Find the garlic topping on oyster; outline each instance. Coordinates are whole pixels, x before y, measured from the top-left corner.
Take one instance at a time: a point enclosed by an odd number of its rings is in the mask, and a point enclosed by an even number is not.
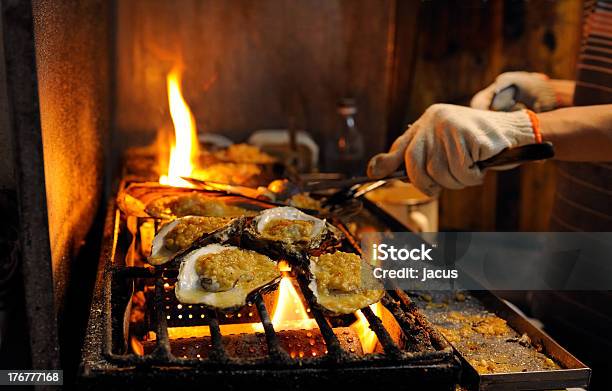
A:
[[[227,311],[239,308],[247,304],[248,297],[265,288],[270,287],[279,282],[281,275],[276,263],[266,256],[250,250],[246,250],[231,246],[216,244],[211,244],[184,255],[182,261],[179,272],[178,280],[175,286],[175,294],[179,302],[186,304],[202,304],[208,307]]]
[[[265,210],[253,219],[258,233],[264,239],[289,243],[302,242],[309,242],[321,236],[326,231],[326,225],[325,220],[318,219],[292,207],[278,207]]]
[[[312,291],[318,305],[328,312],[334,314],[349,314],[376,302],[380,300],[384,294],[383,285],[373,276],[371,267],[356,254],[338,251],[330,254],[324,254],[318,257],[310,257],[309,271],[312,277],[308,287]]]
[[[148,204],[144,211],[152,217],[159,218],[170,218],[181,217],[190,215],[199,216],[226,217],[233,217],[253,215],[257,213],[256,211],[247,209],[239,206],[229,204],[219,197],[210,196],[196,192],[174,196],[163,197]]]
[[[165,263],[173,257],[190,246],[192,243],[203,235],[214,231],[230,223],[233,218],[219,217],[188,216],[177,219],[165,224],[155,236],[152,243],[151,254],[148,258],[148,262],[153,265],[160,265]]]

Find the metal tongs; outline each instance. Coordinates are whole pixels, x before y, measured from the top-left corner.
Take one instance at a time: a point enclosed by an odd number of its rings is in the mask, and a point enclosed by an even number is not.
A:
[[[502,89],[495,91],[494,95],[489,106],[489,110],[496,111],[513,111],[525,108],[524,104],[518,101],[518,93],[519,89],[514,83]]]
[[[255,188],[237,185],[233,185],[211,181],[201,180],[189,177],[180,177],[184,180],[198,187],[212,190],[223,191],[232,194],[263,200],[283,200],[289,198],[293,195],[303,192],[313,192],[334,189],[340,189],[360,185],[371,182],[382,182],[383,184],[393,179],[405,180],[408,179],[405,172],[399,171],[384,178],[378,179],[373,179],[369,177],[356,177],[340,180],[318,180],[307,182],[301,185],[293,183],[286,179],[272,181],[267,187],[263,187]]]
[[[513,148],[509,148],[504,150],[490,158],[476,163],[476,165],[480,170],[524,163],[534,161],[546,160],[554,157],[555,152],[552,143],[547,142],[535,143]],[[365,194],[382,186],[387,183],[390,179],[395,179],[407,181],[407,177],[405,171],[399,171],[392,174],[391,176],[378,179],[371,179],[365,183],[372,182],[365,187],[361,186],[364,183],[356,182],[355,184],[345,187],[328,197],[325,203],[328,206],[338,205],[351,199],[359,198]]]
[[[244,186],[226,184],[217,182],[201,180],[189,177],[181,178],[200,188],[219,191],[254,199],[261,200],[273,205],[282,206],[287,205],[283,201],[301,192],[318,192],[333,189],[340,189],[327,197],[323,206],[338,206],[352,199],[358,198],[392,180],[401,180],[405,181],[409,179],[405,171],[397,171],[390,175],[382,178],[356,177],[345,179],[312,180],[299,185],[285,179],[274,180],[266,187],[253,188]],[[548,159],[554,157],[554,149],[552,143],[545,142],[536,144],[530,144],[519,147],[507,149],[492,157],[476,163],[480,170]]]

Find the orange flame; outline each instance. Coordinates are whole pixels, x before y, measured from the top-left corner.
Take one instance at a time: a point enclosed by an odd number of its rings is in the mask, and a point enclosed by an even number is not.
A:
[[[275,329],[282,330],[309,329],[318,328],[315,319],[309,317],[308,313],[302,302],[302,301],[291,281],[288,277],[282,277],[279,288],[279,295],[272,318],[272,323]]]
[[[359,310],[355,313],[358,319],[358,320],[351,325],[351,329],[352,327],[358,335],[363,349],[364,353],[373,353],[376,348],[378,341],[378,339],[374,331],[369,328],[369,324],[364,314]],[[380,318],[382,314],[382,309],[381,304],[382,303],[378,302],[369,306],[376,316]]]
[[[279,285],[279,294],[273,310],[271,321],[275,330],[283,330],[314,329],[318,327],[316,323],[315,319],[309,317],[308,312],[303,303],[289,276],[284,275]],[[282,271],[287,272],[291,270],[290,266],[285,262],[281,262],[279,266]],[[263,325],[259,323],[253,325],[253,329],[258,332],[263,332]]]
[[[181,76],[179,70],[175,69],[167,75],[167,84],[169,107],[175,133],[175,142],[171,147],[169,165],[167,174],[160,177],[159,182],[164,185],[190,187],[189,183],[180,178],[182,176],[191,176],[195,166],[195,162],[198,156],[198,145],[195,120],[193,115],[183,97],[181,89]]]

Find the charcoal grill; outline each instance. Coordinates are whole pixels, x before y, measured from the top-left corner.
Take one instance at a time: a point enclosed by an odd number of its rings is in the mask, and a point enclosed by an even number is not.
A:
[[[297,282],[318,328],[309,332],[320,354],[297,354],[286,349],[295,332],[274,329],[263,293],[252,298],[243,315],[243,322],[259,322],[264,332],[238,335],[223,335],[221,326],[228,321],[224,314],[197,306],[179,306],[171,287],[175,278],[160,270],[124,264],[125,255],[134,239],[126,230],[126,219],[113,202],[108,205],[101,256],[82,359],[79,381],[82,386],[98,388],[124,381],[148,388],[194,384],[198,382],[233,389],[256,385],[276,389],[331,388],[350,385],[357,387],[386,385],[451,390],[458,381],[460,367],[451,347],[431,326],[403,292],[387,292],[381,303],[393,317],[402,334],[402,347],[395,341],[381,319],[368,307],[361,310],[378,339],[382,352],[360,355],[348,346],[347,337],[334,328],[340,320],[327,317],[313,305],[313,297],[306,288],[307,282],[298,277]],[[145,342],[141,354],[131,353],[126,339],[133,286],[144,281],[150,287],[146,318],[150,328],[155,334],[155,340]],[[169,327],[208,326],[210,336],[176,339],[169,338]],[[234,354],[236,349],[246,352],[248,357]],[[356,240],[345,230],[354,246]]]

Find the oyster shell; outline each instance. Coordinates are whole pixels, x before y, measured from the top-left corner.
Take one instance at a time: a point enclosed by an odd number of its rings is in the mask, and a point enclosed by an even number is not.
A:
[[[275,241],[281,241],[289,243],[310,242],[319,238],[325,229],[326,221],[322,220],[309,215],[293,207],[279,207],[266,210],[253,219],[256,230],[262,238]]]
[[[325,311],[335,315],[352,313],[378,301],[384,296],[384,290],[382,285],[373,275],[371,267],[356,254],[338,251],[334,253],[323,254],[317,257],[311,257],[308,269],[310,276],[309,288],[312,292],[317,304]]]
[[[194,250],[183,256],[175,289],[175,294],[179,302],[186,304],[202,304],[208,307],[225,311],[237,309],[247,304],[248,297],[264,289],[272,287],[280,281],[281,275],[276,263],[266,256],[250,250],[246,250],[231,246],[216,244],[211,244],[204,247]]]
[[[181,252],[189,247],[199,238],[203,235],[217,230],[229,224],[234,219],[223,217],[186,216],[174,220],[164,225],[155,236],[152,243],[151,254],[146,261],[152,265],[162,265]]]
[[[177,196],[161,198],[150,203],[145,210],[150,216],[160,218],[167,218],[182,217],[190,215],[218,217],[233,217],[255,215],[257,211],[247,209],[243,206],[233,205],[225,200],[217,196],[208,196],[198,192],[191,193]]]
[[[255,215],[260,211],[269,207],[269,204],[237,195],[230,195],[223,192],[198,189],[170,187],[151,182],[131,183],[122,188],[117,196],[117,203],[121,211],[130,216],[170,219],[191,215],[231,217]]]
[[[278,207],[265,210],[252,219],[251,223],[247,225],[244,233],[245,245],[260,250],[274,257],[284,257],[302,263],[303,255],[315,249],[319,250],[323,247],[333,247],[337,245],[342,236],[341,232],[324,220],[309,215],[293,207]]]

